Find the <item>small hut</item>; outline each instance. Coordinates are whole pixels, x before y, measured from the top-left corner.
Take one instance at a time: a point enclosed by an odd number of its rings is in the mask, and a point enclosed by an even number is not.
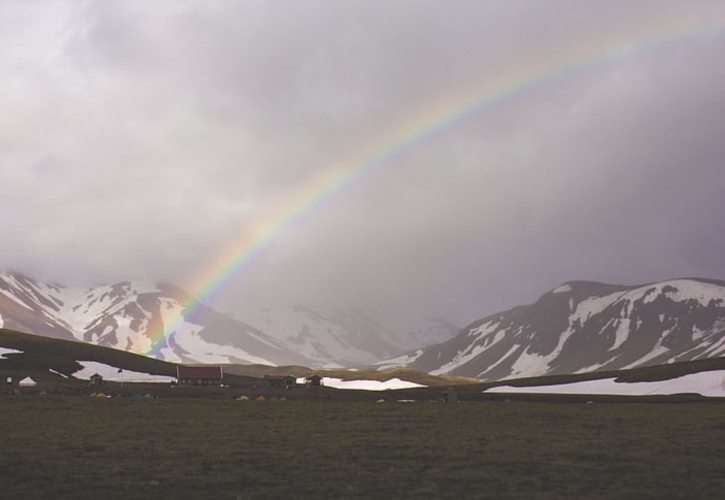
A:
[[[268,382],[272,388],[279,388],[289,390],[296,386],[296,378],[290,375],[268,375],[270,374],[264,376],[264,380]]]
[[[21,387],[32,387],[37,386],[37,382],[29,376],[19,381],[18,385]]]
[[[89,386],[96,387],[98,387],[104,385],[104,381],[102,376],[100,374],[96,373],[89,377]]]

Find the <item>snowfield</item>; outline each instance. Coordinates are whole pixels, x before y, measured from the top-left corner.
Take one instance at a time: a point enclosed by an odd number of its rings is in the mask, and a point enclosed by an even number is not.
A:
[[[57,375],[61,377],[66,379],[69,378],[68,376],[51,368],[50,370],[49,368],[49,372],[55,375]]]
[[[24,353],[23,352],[23,351],[8,348],[0,347],[0,359],[8,359],[3,356],[6,354]]]
[[[423,349],[419,349],[413,353],[409,353],[403,354],[399,356],[379,362],[375,364],[377,370],[382,371],[390,370],[401,367],[406,366],[416,360],[423,353]]]
[[[676,279],[650,284],[627,286],[581,281],[563,283],[530,304],[522,305],[480,319],[445,343],[424,348],[416,358],[392,360],[408,367],[435,375],[449,374],[469,376],[492,382],[551,374],[586,373],[600,369],[610,371],[638,367],[650,364],[662,364],[725,356],[725,283],[695,279]],[[582,356],[582,346],[591,346],[591,350]]]
[[[343,380],[339,378],[327,377],[323,377],[322,382],[324,386],[340,389],[366,390],[375,391],[401,389],[406,389],[420,387],[425,387],[424,385],[402,380],[398,378],[393,378],[386,381],[368,380]]]
[[[89,379],[94,374],[98,374],[108,381],[168,383],[176,380],[176,377],[156,375],[122,369],[101,363],[92,361],[77,361],[84,367],[80,370],[72,374],[76,379]]]
[[[208,342],[202,337],[201,333],[204,327],[184,320],[179,322],[179,318],[183,318],[183,306],[175,300],[166,298],[160,298],[161,305],[160,309],[163,325],[173,325],[174,333],[163,341],[167,344],[160,349],[158,358],[171,362],[179,363],[183,361],[174,351],[173,346],[178,346],[187,353],[193,353],[194,360],[199,363],[213,364],[218,363],[235,363],[276,365],[272,361],[262,357],[254,355],[240,348],[229,345],[221,345]]]
[[[649,382],[636,382],[632,383],[618,382],[613,378],[602,379],[547,386],[521,387],[500,386],[489,389],[483,392],[490,393],[535,393],[568,394],[619,395],[643,396],[648,395],[668,395],[686,393],[694,393],[710,397],[725,397],[725,370],[716,370],[691,374],[668,380]]]

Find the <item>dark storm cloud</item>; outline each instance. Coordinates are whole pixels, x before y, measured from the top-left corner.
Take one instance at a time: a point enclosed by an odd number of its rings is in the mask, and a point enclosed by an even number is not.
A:
[[[644,34],[725,22],[725,6],[720,2],[455,2],[287,2],[88,2],[6,3],[0,6],[0,79],[0,182],[4,188],[2,266],[62,280],[165,279],[185,284],[226,245],[287,199],[300,185],[336,164],[353,164],[403,126],[466,95],[478,95],[503,75],[526,75],[592,48],[635,48],[630,55],[524,92],[414,147],[368,176],[282,234],[219,300],[229,310],[253,300],[307,300],[416,314],[444,314],[460,322],[524,301],[567,279],[587,279],[631,283],[687,275],[722,278],[725,241],[721,228],[725,117],[725,36],[693,37],[637,53],[637,42]]]

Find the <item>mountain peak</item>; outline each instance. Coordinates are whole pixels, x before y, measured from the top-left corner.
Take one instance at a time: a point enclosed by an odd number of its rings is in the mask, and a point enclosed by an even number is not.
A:
[[[405,363],[413,368],[439,374],[445,373],[494,380],[505,378],[609,370],[707,358],[725,354],[725,283],[715,280],[692,278],[681,278],[634,286],[614,285],[589,281],[571,281],[563,283],[541,296],[534,304],[519,306],[474,322],[449,341],[426,348]]]
[[[74,288],[45,283],[17,273],[0,273],[0,326],[50,337],[82,341],[139,353],[147,353],[155,343],[156,332],[163,331],[169,325],[174,325],[174,332],[159,346],[157,358],[176,362],[207,362],[226,363],[303,364],[309,361],[266,334],[240,321],[235,320],[201,305],[193,322],[182,315],[191,300],[190,295],[174,285],[147,281],[123,281],[84,288]]]

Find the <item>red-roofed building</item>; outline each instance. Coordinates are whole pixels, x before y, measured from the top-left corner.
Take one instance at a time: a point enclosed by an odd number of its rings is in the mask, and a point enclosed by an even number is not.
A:
[[[223,375],[221,366],[189,366],[179,365],[177,368],[177,380],[180,385],[221,385]]]

